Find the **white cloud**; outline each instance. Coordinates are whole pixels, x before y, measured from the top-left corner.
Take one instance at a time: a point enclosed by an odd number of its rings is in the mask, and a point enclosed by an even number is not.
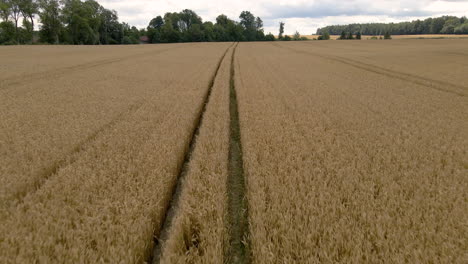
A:
[[[303,34],[310,34],[315,32],[318,27],[334,24],[340,24],[374,22],[397,22],[443,15],[468,16],[468,0],[349,0],[345,1],[333,0],[243,0],[232,1],[218,0],[199,0],[195,1],[183,0],[174,1],[168,0],[98,0],[105,8],[117,10],[120,20],[141,28],[146,27],[149,21],[157,15],[163,15],[167,12],[178,12],[184,9],[192,9],[206,21],[214,21],[217,15],[225,14],[232,19],[237,20],[240,13],[244,10],[249,10],[255,15],[260,17],[264,20],[265,32],[278,33],[278,23],[282,21],[286,22],[285,32],[290,35],[297,30]]]

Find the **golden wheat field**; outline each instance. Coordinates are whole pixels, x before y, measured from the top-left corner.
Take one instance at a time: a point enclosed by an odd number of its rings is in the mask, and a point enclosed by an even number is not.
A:
[[[0,263],[451,263],[467,263],[468,252],[468,39],[395,39],[390,41],[336,41],[209,43],[120,46],[30,46],[0,47]]]

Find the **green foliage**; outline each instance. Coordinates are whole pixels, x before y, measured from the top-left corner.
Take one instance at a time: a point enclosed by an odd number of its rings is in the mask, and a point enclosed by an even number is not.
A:
[[[292,39],[290,36],[286,35],[281,39],[284,41],[291,41]]]
[[[304,41],[309,39],[306,37],[301,37],[301,34],[297,31],[296,31],[292,38],[289,40],[298,41]]]
[[[3,21],[5,22],[0,22],[0,44],[5,45],[9,45],[16,44],[15,35],[15,26],[13,22],[9,21]]]
[[[456,34],[468,34],[468,22],[463,22],[465,23],[458,25],[460,26],[455,27],[454,32]]]
[[[275,36],[271,33],[267,34],[265,37],[265,41],[274,41],[276,40]]]
[[[461,24],[459,19],[455,17],[450,17],[445,23],[440,33],[445,34],[454,34],[455,32],[455,28],[457,28]]]
[[[5,22],[0,30],[2,43],[32,43],[34,38],[34,24],[36,20],[35,16],[38,15],[41,26],[38,34],[40,43],[60,44],[83,44],[87,45],[106,44],[135,44],[139,42],[141,36],[147,36],[151,43],[197,42],[206,41],[255,41],[274,40],[274,36],[270,35],[265,36],[262,19],[254,16],[250,11],[243,11],[239,17],[241,22],[237,22],[224,15],[217,16],[216,25],[211,22],[203,22],[201,17],[196,14],[193,10],[185,9],[180,12],[166,13],[164,17],[158,16],[152,19],[147,28],[140,30],[125,23],[120,23],[116,11],[103,8],[96,0],[0,0],[0,17]],[[24,17],[22,27],[18,25],[20,17]],[[12,36],[11,32],[11,24],[15,30]]]
[[[263,21],[248,11],[244,11],[239,15],[240,23],[230,19],[223,13],[216,18],[216,23],[208,22],[203,22],[201,18],[192,10],[185,9],[182,12],[166,13],[163,19],[160,15],[151,20],[147,28],[148,32],[148,36],[152,43],[196,42],[207,41],[262,41],[267,40],[263,30]]]
[[[322,35],[318,37],[318,40],[330,40],[330,35],[326,30]]]
[[[135,44],[139,44],[139,40],[136,38],[129,36],[124,36],[122,42],[122,44],[126,45]]]
[[[339,39],[342,40],[346,39],[346,35],[345,31],[342,31],[341,35],[340,35]]]
[[[4,21],[2,22],[7,22],[8,19],[10,14],[10,4],[8,0],[0,0],[0,18]]]
[[[392,38],[389,32],[387,31],[384,36],[384,39],[387,40],[392,39]]]
[[[163,27],[161,29],[161,42],[164,43],[175,43],[180,41],[180,33],[178,29],[173,27],[175,26],[174,25],[170,17],[172,16],[165,16],[165,23]]]
[[[256,28],[255,17],[251,12],[247,11],[242,11],[239,17],[240,19],[240,24],[243,28],[243,32],[245,40],[250,41],[255,41],[256,39]]]
[[[347,25],[333,25],[318,29],[316,34],[320,35],[324,32],[328,32],[333,35],[338,35],[342,32],[349,32],[356,34],[359,32],[364,35],[379,35],[387,31],[392,35],[415,34],[454,34],[456,29],[466,22],[466,17],[459,18],[452,16],[442,16],[444,17],[430,18],[423,20],[416,20],[411,22],[391,23],[386,24],[382,23],[351,24]],[[462,32],[459,28],[457,32]]]
[[[20,36],[19,37],[21,43],[32,43],[33,41],[33,32],[32,25],[33,25],[29,20],[25,19],[23,19],[22,26],[19,31]]]
[[[59,35],[62,30],[62,24],[60,20],[60,8],[58,0],[41,0],[39,3],[41,10],[39,14],[40,20],[42,24],[40,32],[40,41],[43,42],[55,44],[59,43]]]
[[[299,32],[297,31],[296,31],[293,36],[292,39],[292,40],[297,41],[301,40],[301,36]]]
[[[282,40],[284,32],[284,28],[285,24],[284,22],[280,22],[280,25],[278,38],[281,40]]]
[[[349,32],[347,33],[343,31],[338,39],[341,40],[351,40],[355,39],[355,36],[354,38],[353,33]],[[356,39],[361,39],[361,34],[359,33],[356,34]]]
[[[360,32],[359,31],[356,35],[356,39],[359,40],[363,39],[362,38],[362,36]]]

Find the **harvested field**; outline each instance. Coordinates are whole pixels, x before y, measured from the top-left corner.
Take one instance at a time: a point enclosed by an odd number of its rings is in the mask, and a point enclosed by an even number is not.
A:
[[[102,47],[80,46],[0,47],[0,252],[0,263],[362,263],[466,263],[468,208],[468,63],[467,40],[395,40],[388,41],[330,41],[239,43],[211,43]]]

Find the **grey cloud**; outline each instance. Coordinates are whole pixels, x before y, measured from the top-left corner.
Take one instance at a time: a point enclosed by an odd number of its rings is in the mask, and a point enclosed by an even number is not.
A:
[[[355,3],[352,1],[342,4],[338,2],[334,3],[326,2],[315,2],[311,4],[297,5],[265,5],[264,7],[270,15],[266,18],[318,18],[338,16],[377,16],[400,17],[415,17],[430,16],[435,13],[418,8],[410,7],[406,8],[401,6],[392,8],[376,8],[365,4],[365,2]]]

